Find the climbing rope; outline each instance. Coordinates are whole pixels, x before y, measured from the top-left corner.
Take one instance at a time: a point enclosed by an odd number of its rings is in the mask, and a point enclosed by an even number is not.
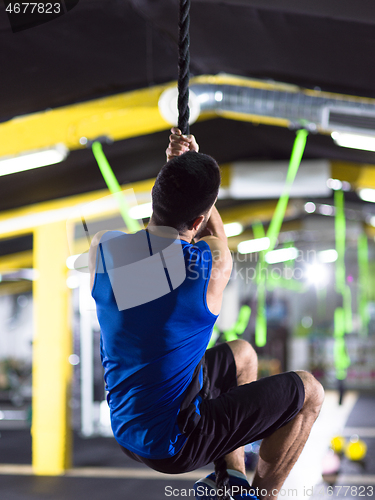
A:
[[[190,21],[190,0],[180,0],[179,21],[178,64],[178,127],[184,135],[189,134],[189,118],[190,114],[189,107],[189,73],[190,55],[189,51],[190,41],[189,33]]]
[[[190,41],[189,35],[190,19],[190,0],[180,0],[179,19],[178,63],[178,127],[184,135],[189,134],[189,118],[190,114],[189,107],[189,73],[190,55],[189,51]],[[229,485],[229,477],[224,456],[214,462],[215,466],[216,482],[218,490],[224,491],[228,491]],[[204,382],[202,391],[204,394],[204,399],[211,399],[209,381],[206,370],[204,370]],[[220,500],[229,500],[230,496],[220,496]]]

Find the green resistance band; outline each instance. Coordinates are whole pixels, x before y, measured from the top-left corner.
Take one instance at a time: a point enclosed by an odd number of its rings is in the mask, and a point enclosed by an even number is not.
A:
[[[368,242],[366,234],[361,234],[358,239],[357,245],[358,253],[359,282],[358,301],[358,309],[361,321],[361,335],[368,336],[368,326],[369,322],[368,301],[369,279],[369,267],[368,246]]]
[[[350,359],[347,352],[345,340],[345,312],[343,308],[339,307],[335,309],[334,318],[334,361],[336,373],[336,378],[339,380],[345,380],[347,375],[347,369],[350,365]]]
[[[266,251],[261,251],[259,254],[259,259],[256,268],[257,298],[257,312],[255,330],[255,345],[262,348],[266,343],[267,338],[266,303],[266,285],[267,265],[265,258]],[[261,222],[258,222],[253,225],[253,233],[255,238],[257,239],[265,237],[265,231]]]
[[[239,314],[237,320],[231,329],[224,332],[224,338],[226,342],[230,341],[237,340],[244,332],[249,322],[251,314],[251,308],[247,305],[243,305],[240,309]]]
[[[352,319],[351,292],[349,287],[346,283],[345,251],[346,245],[346,224],[344,206],[344,194],[342,190],[338,190],[334,192],[335,214],[335,231],[336,249],[338,256],[336,263],[336,289],[337,293],[341,294],[343,298],[343,305],[345,316],[345,327],[346,333],[352,332]]]
[[[335,214],[335,231],[336,249],[338,256],[336,262],[336,291],[343,297],[343,307],[336,308],[334,315],[334,361],[337,380],[345,380],[347,373],[347,369],[350,364],[350,359],[347,353],[345,341],[345,334],[352,330],[351,292],[349,287],[346,283],[345,253],[346,233],[346,225],[344,207],[344,194],[342,190],[338,190],[334,192]]]
[[[259,252],[259,258],[256,267],[256,281],[258,289],[258,300],[259,298],[259,288],[264,284],[265,286],[267,264],[265,260],[265,255],[268,250],[264,250]],[[255,239],[265,238],[266,236],[263,224],[259,221],[252,225],[252,228]]]
[[[301,162],[305,148],[308,134],[308,131],[304,129],[297,130],[297,132],[292,151],[287,174],[286,181],[282,194],[279,199],[269,227],[267,232],[267,236],[270,240],[270,246],[268,252],[274,249],[282,224],[284,218],[290,195],[290,192]]]
[[[128,230],[132,232],[140,231],[141,227],[138,221],[130,217],[129,212],[129,207],[123,194],[121,188],[105,155],[103,151],[101,143],[95,140],[92,145],[92,150],[100,170],[109,190],[114,197],[118,205],[121,215]]]
[[[267,324],[266,311],[265,298],[266,294],[264,285],[260,287],[262,288],[258,288],[258,295],[257,312],[255,334],[255,343],[257,347],[262,347],[266,345],[267,339]]]
[[[308,130],[301,129],[297,131],[295,140],[293,146],[288,169],[285,185],[277,204],[267,232],[267,236],[270,240],[270,245],[267,251],[271,251],[275,248],[278,236],[282,225],[289,200],[291,188],[297,174],[304,152],[308,134]],[[263,255],[258,263],[257,270],[258,298],[258,306],[256,322],[255,337],[255,342],[258,347],[263,347],[267,341],[267,330],[266,309],[265,305],[266,299],[266,273],[262,272],[266,266]],[[258,237],[255,232],[253,236]]]
[[[346,274],[345,265],[346,223],[344,209],[344,195],[342,190],[336,190],[334,193],[335,215],[335,241],[337,254],[338,256],[336,262],[336,291],[344,296],[346,284],[345,276]]]

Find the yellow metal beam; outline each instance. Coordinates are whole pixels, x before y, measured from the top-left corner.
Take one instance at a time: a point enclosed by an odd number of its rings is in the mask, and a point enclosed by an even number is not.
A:
[[[331,165],[331,172],[332,177],[338,179],[349,182],[355,189],[368,188],[375,189],[375,165],[367,164],[358,164],[349,162],[333,161]]]
[[[25,281],[9,282],[2,282],[0,285],[0,296],[8,295],[16,295],[30,292],[32,289],[32,283],[33,282],[24,280]]]
[[[368,188],[375,189],[375,165],[366,165],[368,164],[361,166],[356,184],[356,188],[359,189],[364,188]]]
[[[33,286],[35,333],[33,348],[33,369],[32,373],[33,385],[32,418],[32,461],[34,472],[39,475],[56,475],[63,474],[66,468],[71,467],[71,439],[70,418],[68,408],[72,368],[67,359],[72,351],[72,340],[70,327],[69,289],[66,284],[67,271],[66,260],[69,254],[67,242],[66,225],[63,221],[38,227],[34,234],[34,266],[39,275]]]
[[[363,225],[365,232],[369,238],[375,239],[375,227],[372,226],[368,224],[365,224]]]
[[[223,188],[227,188],[230,186],[231,178],[231,164],[222,164],[220,165],[221,177],[221,187]]]
[[[354,186],[356,185],[360,174],[360,170],[362,166],[355,163],[350,162],[338,161],[331,161],[331,174],[332,178],[337,179],[348,182]]]
[[[15,118],[7,122],[0,124],[0,135],[2,139],[0,147],[0,156],[15,155],[25,151],[44,148],[63,142],[71,150],[84,147],[78,142],[82,136],[92,139],[104,134],[116,140],[147,134],[168,128],[169,124],[161,117],[158,108],[158,98],[166,86],[164,85],[94,100],[87,102],[45,111]]]
[[[46,224],[58,221],[66,221],[79,206],[91,203],[110,195],[109,190],[105,189],[97,191],[40,203],[0,213],[0,238],[14,237],[21,234],[30,233],[36,228]],[[132,189],[141,198],[143,193],[150,193],[155,179],[146,180],[121,186],[123,190]]]
[[[14,270],[18,270],[24,268],[33,268],[33,260],[32,251],[23,251],[25,252],[20,252],[1,257],[0,264],[0,274],[4,274],[7,272]]]
[[[176,86],[176,82],[169,82],[165,84],[106,97],[14,118],[6,122],[0,124],[0,156],[16,155],[27,151],[44,148],[63,142],[71,150],[79,149],[83,147],[79,141],[82,136],[92,139],[102,135],[110,136],[114,141],[152,133],[170,128],[170,124],[163,119],[158,108],[158,101],[163,91],[169,87]],[[287,84],[260,81],[231,75],[202,75],[191,79],[191,85],[198,84],[221,84],[293,92],[301,92],[309,95],[332,98],[343,98],[342,95],[310,90]],[[280,126],[289,126],[289,120],[268,117],[252,116],[239,113],[221,112],[220,116],[237,120],[243,120]],[[206,112],[201,114],[199,121],[219,116],[213,112]],[[374,99],[368,99],[349,96],[362,102],[375,103]]]

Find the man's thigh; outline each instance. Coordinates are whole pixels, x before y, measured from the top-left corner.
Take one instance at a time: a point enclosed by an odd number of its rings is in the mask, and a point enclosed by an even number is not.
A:
[[[234,388],[237,387],[237,378],[235,361],[232,350],[230,348],[227,343],[223,343],[207,350],[205,354],[205,365],[206,363],[208,377],[210,381],[210,388],[211,398],[216,398]]]
[[[203,466],[233,451],[239,447],[273,434],[276,430],[285,425],[297,415],[303,406],[305,396],[303,382],[294,371],[281,374],[264,378],[257,381],[234,388],[214,399],[203,401],[200,408],[201,414],[201,419],[183,449],[187,454],[190,445],[189,440],[193,442],[191,454],[191,458],[198,457],[202,462],[197,466]]]

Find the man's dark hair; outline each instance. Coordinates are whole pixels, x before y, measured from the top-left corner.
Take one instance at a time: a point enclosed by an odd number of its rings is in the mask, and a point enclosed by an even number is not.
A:
[[[190,228],[196,218],[201,215],[207,213],[217,198],[221,179],[219,166],[213,158],[207,155],[191,151],[175,157],[164,165],[157,176],[152,192],[153,212],[153,218],[158,225],[174,227],[177,231],[182,232]]]

